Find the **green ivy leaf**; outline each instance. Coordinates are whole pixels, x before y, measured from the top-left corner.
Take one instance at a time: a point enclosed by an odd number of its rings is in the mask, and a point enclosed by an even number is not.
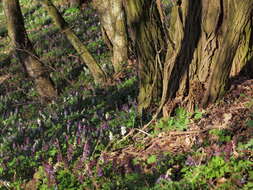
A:
[[[48,152],[50,156],[54,157],[57,153],[57,149],[53,148],[55,149],[53,149]]]
[[[132,162],[133,162],[133,165],[138,165],[139,163],[139,159],[138,158],[134,158]]]
[[[147,160],[148,165],[149,164],[152,164],[156,162],[157,158],[156,155],[151,155]]]

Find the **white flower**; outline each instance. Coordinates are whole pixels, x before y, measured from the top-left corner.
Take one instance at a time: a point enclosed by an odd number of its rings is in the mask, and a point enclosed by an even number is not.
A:
[[[107,112],[105,115],[106,120],[109,119],[110,114]]]
[[[37,123],[40,127],[41,125],[42,124],[40,119],[39,118],[37,119]]]
[[[126,132],[126,127],[125,126],[121,126],[121,135],[124,136],[125,135],[127,131]]]
[[[110,130],[109,134],[109,138],[111,142],[114,138],[113,134]]]

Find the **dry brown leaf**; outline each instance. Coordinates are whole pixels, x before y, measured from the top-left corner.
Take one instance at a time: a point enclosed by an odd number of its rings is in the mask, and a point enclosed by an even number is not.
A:
[[[0,84],[1,84],[6,80],[10,78],[10,75],[8,74],[6,75],[0,76]]]

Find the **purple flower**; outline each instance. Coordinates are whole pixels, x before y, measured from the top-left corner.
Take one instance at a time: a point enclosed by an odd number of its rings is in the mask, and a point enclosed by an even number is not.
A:
[[[57,138],[54,143],[59,150],[60,150],[60,146],[58,138]]]
[[[20,145],[20,151],[25,151],[25,145],[21,144],[23,145]]]
[[[97,110],[96,113],[98,117],[98,118],[102,118],[103,116],[103,112],[101,110]]]
[[[25,151],[29,150],[29,146],[27,145],[22,145],[23,152],[24,151]]]
[[[77,145],[80,145],[81,143],[81,139],[82,138],[78,137],[78,134],[76,140]]]
[[[160,175],[160,177],[156,180],[156,184],[159,184],[162,180],[171,181],[171,178],[168,176],[164,174]]]
[[[42,148],[43,151],[47,151],[49,147],[46,143]]]
[[[228,142],[225,147],[224,149],[225,155],[225,160],[228,161],[229,161],[233,151],[233,142],[231,141],[232,142]]]
[[[57,155],[57,162],[63,162],[63,157],[60,151],[59,151]]]
[[[16,107],[14,113],[17,114],[18,114],[18,107]]]
[[[64,111],[64,116],[66,117],[68,114],[68,112],[66,108]]]
[[[69,134],[70,126],[71,128],[71,123],[68,119],[67,124],[67,131]]]
[[[81,122],[78,122],[78,133],[81,133],[82,129],[82,125]]]
[[[78,123],[78,128],[77,133],[81,135],[83,135],[87,132],[85,131],[88,130],[88,127],[81,123]]]
[[[69,139],[69,136],[67,135],[65,137],[67,143]]]
[[[80,174],[78,177],[78,181],[81,183],[82,183],[84,179],[84,175]]]
[[[105,153],[101,153],[103,154],[100,156],[100,161],[105,164],[108,163],[108,157]]]
[[[73,145],[71,144],[69,144],[67,151],[67,158],[69,162],[72,158],[73,156]]]
[[[107,130],[109,127],[107,122],[103,122],[105,123],[102,123],[101,128],[103,130]]]
[[[122,107],[122,110],[126,112],[130,111],[129,110],[129,106],[126,104],[125,103]]]
[[[50,180],[54,180],[54,171],[53,167],[49,162],[48,164],[47,162],[43,164],[45,171],[48,176],[48,177]]]
[[[185,162],[186,165],[191,166],[195,166],[196,164],[194,160],[191,156],[188,156],[186,161]]]
[[[160,183],[162,179],[163,180],[165,178],[165,174],[161,174],[163,175],[160,175],[158,179],[156,180],[156,184]]]
[[[84,145],[83,150],[82,161],[86,160],[88,157],[90,153],[90,145],[88,141],[88,139]]]
[[[30,139],[31,138],[27,137],[25,139],[25,144],[28,145],[30,143]]]
[[[76,164],[74,169],[78,171],[80,171],[83,167],[83,162],[82,158],[79,158],[77,162],[77,164]]]
[[[103,175],[103,171],[100,166],[98,166],[97,171],[97,173],[98,177],[102,177]]]
[[[94,160],[92,161],[90,161],[90,162],[86,164],[86,168],[88,176],[90,176],[91,178],[92,174],[92,170],[95,165],[96,165],[96,161]]]

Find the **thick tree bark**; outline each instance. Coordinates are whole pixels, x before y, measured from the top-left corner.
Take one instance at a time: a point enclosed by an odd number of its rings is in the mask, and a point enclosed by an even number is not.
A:
[[[125,15],[123,7],[122,0],[94,0],[94,6],[97,10],[100,16],[101,23],[102,27],[102,31],[104,36],[104,38],[108,46],[112,51],[113,52],[112,61],[115,72],[123,71],[122,70],[123,68],[128,59],[128,42],[127,37],[126,22]]]
[[[170,42],[168,45],[168,49],[164,72],[162,106],[166,103],[164,107],[164,115],[169,115],[172,109],[178,105],[185,106],[192,110],[195,105],[206,106],[222,97],[229,85],[229,76],[237,75],[245,65],[252,64],[252,59],[253,55],[252,51],[253,27],[252,21],[253,11],[253,0],[236,1],[226,0],[197,0],[195,1],[187,0],[185,1],[178,1],[172,9],[169,22],[169,36]]]
[[[42,63],[38,59],[32,45],[28,37],[24,26],[24,22],[20,7],[18,0],[3,0],[3,6],[5,13],[7,22],[8,34],[11,40],[12,45],[16,54],[18,58],[25,68],[29,75],[34,81],[38,92],[40,96],[46,99],[50,100],[56,97],[57,93],[54,87],[52,82],[49,77],[45,68]]]
[[[162,91],[162,83],[163,75],[162,73],[164,66],[163,67],[166,51],[166,40],[162,25],[161,18],[155,2],[151,0],[125,0],[124,4],[128,25],[130,29],[130,35],[134,44],[136,48],[138,60],[138,70],[140,82],[138,102],[139,102],[139,112],[146,108],[150,106],[150,104],[155,103],[160,99]]]
[[[72,45],[80,55],[82,59],[89,69],[96,83],[101,83],[103,84],[107,82],[107,78],[106,74],[99,65],[84,45],[80,40],[74,33],[65,21],[57,9],[50,0],[41,0],[41,2],[45,7],[50,15],[53,19],[55,23],[61,30],[66,36]]]
[[[67,0],[69,4],[69,6],[73,7],[77,7],[82,8],[82,4],[83,5],[91,1],[92,0]]]
[[[82,3],[82,1],[80,0],[69,0],[70,6],[73,7],[80,7]]]

